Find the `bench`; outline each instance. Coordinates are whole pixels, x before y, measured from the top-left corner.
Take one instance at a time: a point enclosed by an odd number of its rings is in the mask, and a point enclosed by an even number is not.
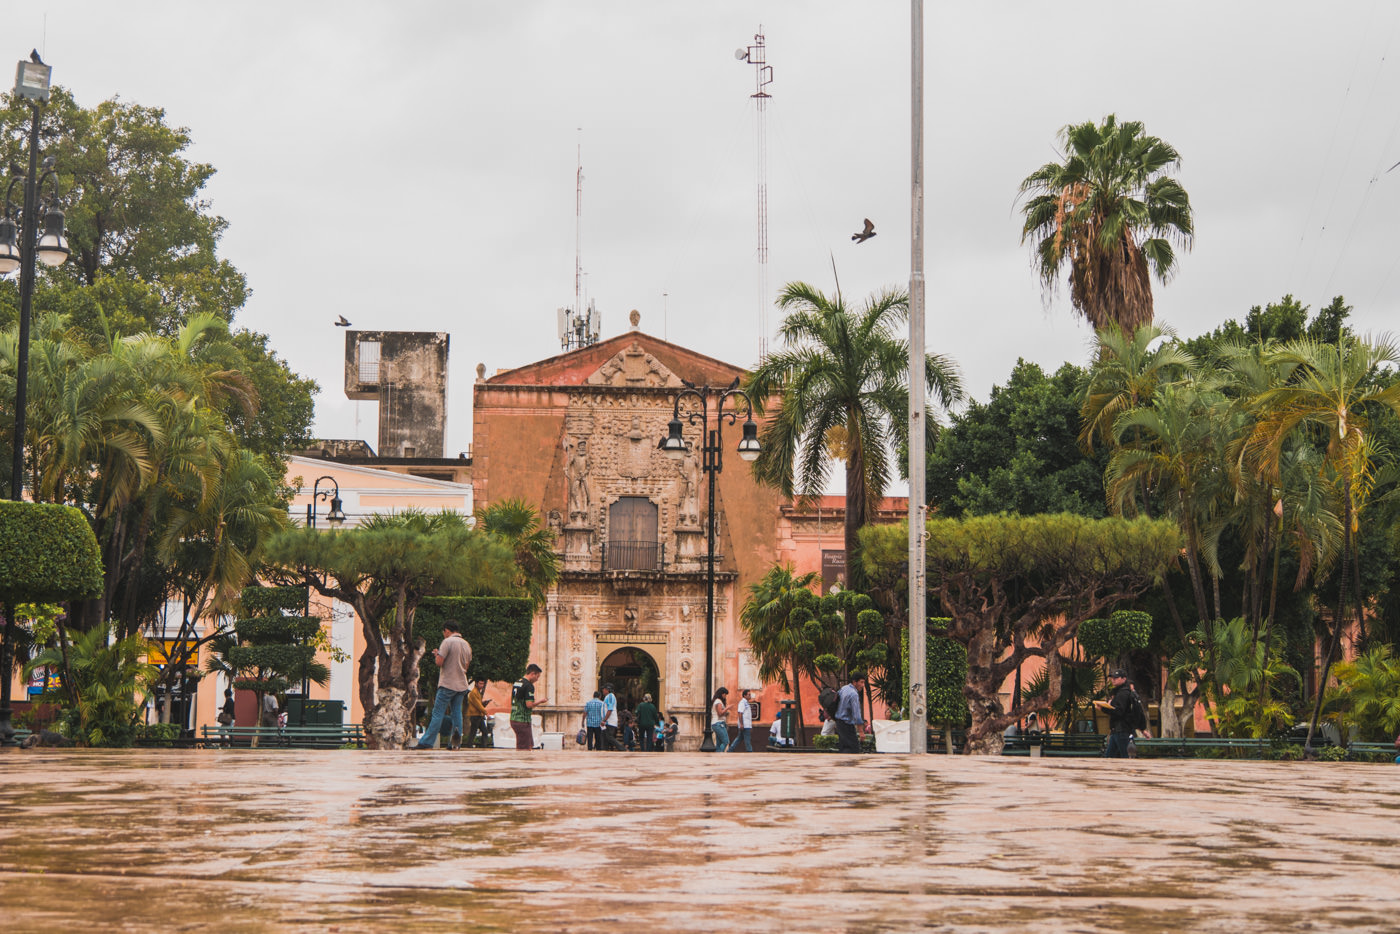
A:
[[[1135,738],[1134,743],[1140,757],[1183,758],[1199,757],[1201,752],[1219,753],[1228,758],[1255,759],[1264,757],[1264,752],[1273,748],[1273,741],[1267,738],[1188,737],[1152,738]]]
[[[362,724],[326,725],[288,726],[284,728],[268,727],[202,726],[200,732],[205,746],[251,747],[254,737],[258,740],[259,748],[339,748],[350,744],[364,749],[365,737]]]
[[[1043,732],[1039,733],[1027,733],[1005,738],[1002,755],[1011,756],[1030,756],[1032,746],[1039,745],[1042,756],[1094,757],[1103,756],[1106,739],[1103,734],[1074,732],[1066,733]]]
[[[1376,743],[1352,742],[1347,745],[1347,759],[1352,761],[1375,762],[1393,762],[1400,754],[1400,750],[1395,743]]]

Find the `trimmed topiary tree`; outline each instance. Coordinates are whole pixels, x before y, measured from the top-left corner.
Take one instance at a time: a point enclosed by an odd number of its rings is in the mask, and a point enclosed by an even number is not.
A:
[[[926,632],[926,676],[927,720],[929,725],[938,726],[943,730],[946,751],[951,754],[953,750],[953,730],[967,727],[970,715],[963,691],[967,678],[967,653],[964,646],[946,637],[945,633],[950,622],[948,618],[930,618]],[[909,685],[909,636],[907,628],[902,634],[902,661],[904,684]]]
[[[93,532],[83,512],[72,506],[0,500],[0,599],[5,605],[4,639],[0,652],[0,745],[13,744],[13,729],[10,722],[10,697],[15,641],[14,606],[21,603],[54,603],[101,595],[104,579],[101,555]],[[63,670],[63,689],[71,706],[78,703],[68,657],[66,632],[59,620],[59,653]]]
[[[1148,612],[1131,610],[1118,610],[1106,618],[1091,618],[1080,624],[1077,637],[1081,647],[1087,656],[1102,659],[1114,666],[1129,669],[1129,653],[1147,648],[1150,642],[1153,624],[1152,616]]]
[[[103,582],[101,555],[90,525],[81,511],[72,506],[8,501],[0,501],[0,599],[7,603],[18,602],[48,603],[93,597],[101,593]]]
[[[235,622],[235,630],[239,644],[226,649],[227,662],[237,673],[232,683],[236,689],[253,691],[258,694],[260,713],[262,696],[268,693],[281,694],[292,684],[307,678],[323,685],[328,677],[328,669],[314,662],[316,647],[309,642],[321,627],[320,619],[302,614],[307,598],[306,588],[297,586],[270,587],[252,586],[242,592],[240,601],[248,616]]]

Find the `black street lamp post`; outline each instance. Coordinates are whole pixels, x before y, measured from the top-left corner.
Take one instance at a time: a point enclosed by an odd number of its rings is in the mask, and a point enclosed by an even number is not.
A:
[[[337,527],[345,521],[346,517],[342,509],[342,501],[339,494],[338,482],[331,476],[327,475],[318,478],[313,485],[313,495],[307,505],[307,527],[312,529],[316,528],[317,511],[316,504],[318,500],[329,500],[330,508],[325,520],[330,524]],[[301,691],[301,708],[299,725],[306,726],[306,711],[309,698],[309,673],[304,672]],[[309,619],[310,615],[309,601],[310,589],[309,584],[306,591],[304,616]],[[329,481],[331,488],[321,492],[319,488],[323,481]]]
[[[703,454],[703,470],[708,476],[707,523],[707,594],[705,680],[705,708],[703,714],[703,736],[700,751],[715,751],[715,745],[710,722],[709,704],[713,695],[713,668],[716,513],[716,476],[722,472],[722,428],[726,420],[731,424],[737,423],[739,415],[733,402],[729,411],[724,410],[725,401],[736,398],[743,402],[743,434],[737,450],[742,459],[750,462],[758,456],[760,449],[752,403],[747,393],[737,388],[738,379],[727,388],[720,390],[706,386],[685,388],[677,394],[667,436],[660,440],[658,447],[673,459],[683,458],[687,450],[682,434],[681,400],[693,396],[699,403],[698,411],[689,411],[685,418],[690,424],[700,423],[705,439],[701,449]],[[715,427],[709,428],[710,401],[714,399]]]
[[[20,270],[20,312],[16,370],[16,389],[11,472],[10,498],[18,502],[23,496],[25,415],[27,400],[29,330],[36,258],[50,266],[62,265],[70,252],[63,231],[64,213],[58,208],[58,187],[51,155],[39,163],[38,152],[41,105],[49,100],[50,67],[39,62],[35,60],[18,63],[14,96],[29,101],[32,111],[27,175],[12,177],[6,187],[4,213],[0,218],[0,277]],[[4,641],[0,648],[0,746],[15,745],[11,720],[13,649],[15,635],[14,606],[5,606]],[[53,181],[53,198],[40,211],[39,194],[45,182]],[[12,199],[15,186],[23,180],[23,203],[17,218]],[[36,222],[42,215],[44,224],[41,235]]]

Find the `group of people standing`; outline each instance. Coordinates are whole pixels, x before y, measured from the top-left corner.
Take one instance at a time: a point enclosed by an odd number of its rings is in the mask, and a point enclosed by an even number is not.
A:
[[[747,689],[741,691],[740,699],[736,707],[736,721],[735,734],[731,742],[727,722],[729,689],[721,685],[712,697],[710,703],[710,715],[711,729],[715,736],[716,752],[735,751],[742,742],[745,752],[753,752],[751,739],[753,720],[752,692]]]
[[[465,699],[468,727],[464,740],[468,747],[474,745],[478,737],[487,737],[486,720],[490,703],[484,697],[486,678],[476,678],[469,691],[467,674],[472,658],[471,645],[461,636],[460,625],[451,619],[443,624],[443,641],[433,654],[440,669],[439,682],[431,718],[427,729],[412,748],[422,750],[436,748],[450,721],[451,729],[449,747],[455,751],[463,745],[463,703]],[[532,711],[535,705],[534,686],[542,673],[540,666],[532,663],[527,667],[525,675],[512,686],[510,722],[516,737],[516,749],[533,750]]]
[[[620,707],[613,684],[607,683],[585,703],[581,724],[587,750],[608,751],[672,751],[679,728],[677,718],[673,716],[667,720],[655,704],[651,693],[646,693],[635,711]]]

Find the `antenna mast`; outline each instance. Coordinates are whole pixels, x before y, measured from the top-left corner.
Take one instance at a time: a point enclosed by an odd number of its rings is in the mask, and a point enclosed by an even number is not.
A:
[[[583,176],[581,161],[581,126],[579,130],[578,156],[576,176],[576,252],[575,275],[575,302],[572,308],[558,308],[558,332],[562,349],[567,351],[589,346],[598,342],[601,316],[591,300],[585,310],[582,297],[583,285],[583,275],[581,261],[581,228]]]
[[[768,285],[768,256],[766,102],[772,97],[765,89],[773,81],[773,68],[766,63],[766,42],[761,26],[755,35],[753,44],[736,52],[736,60],[750,62],[755,68],[755,93],[750,96],[756,103],[757,246],[759,319],[761,328],[759,346],[760,361],[766,359],[768,347],[770,299]]]

